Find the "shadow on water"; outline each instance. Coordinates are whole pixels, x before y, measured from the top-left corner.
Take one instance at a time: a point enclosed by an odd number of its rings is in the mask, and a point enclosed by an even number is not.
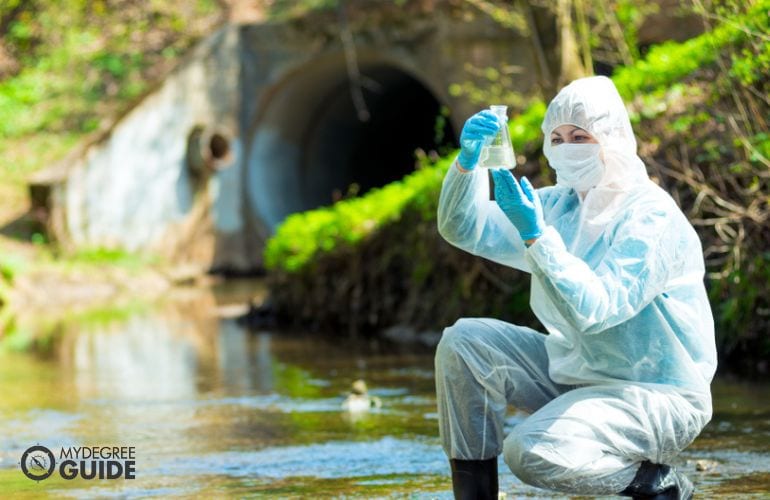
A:
[[[0,497],[35,497],[121,498],[173,496],[380,497],[450,498],[449,470],[438,440],[433,377],[433,352],[425,348],[295,334],[244,330],[232,316],[256,292],[252,285],[234,283],[212,292],[203,290],[112,321],[59,323],[55,340],[41,352],[0,351]],[[705,497],[742,498],[770,491],[770,386],[720,382],[714,386],[715,410],[713,421],[698,440],[681,456],[681,463]],[[55,475],[38,483],[25,478],[17,465],[24,450],[38,442],[56,451],[72,446],[132,446],[136,448],[136,480],[65,480]],[[340,409],[352,381],[362,377],[383,406],[357,415]],[[521,484],[500,461],[501,487],[510,497],[564,498]],[[513,411],[505,425],[514,427],[524,416]],[[5,338],[1,345],[13,345],[13,339]]]

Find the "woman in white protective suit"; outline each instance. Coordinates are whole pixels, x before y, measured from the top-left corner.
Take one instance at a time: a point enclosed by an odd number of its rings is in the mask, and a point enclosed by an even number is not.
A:
[[[508,170],[493,171],[495,201],[489,201],[487,171],[476,167],[483,142],[498,131],[498,120],[487,110],[472,116],[463,127],[460,155],[444,179],[438,210],[439,232],[449,242],[465,251],[531,273],[531,307],[549,335],[494,319],[464,317],[445,330],[436,352],[436,380],[441,440],[451,464],[454,494],[458,498],[497,498],[497,456],[502,452],[507,465],[523,483],[574,494],[617,494],[639,498],[690,498],[694,487],[685,476],[667,464],[696,437],[711,418],[710,384],[716,367],[713,319],[703,282],[704,266],[701,244],[695,232],[672,198],[649,179],[636,151],[636,142],[624,104],[611,80],[602,76],[578,79],[561,90],[548,107],[543,124],[545,157],[556,172],[556,186],[534,189],[525,177],[518,182]],[[507,404],[532,413],[505,437],[503,427]]]

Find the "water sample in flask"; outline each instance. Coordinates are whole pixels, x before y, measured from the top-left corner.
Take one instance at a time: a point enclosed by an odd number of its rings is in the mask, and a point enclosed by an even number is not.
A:
[[[496,136],[488,143],[483,146],[480,158],[480,166],[486,168],[496,168],[514,169],[516,162],[508,128],[507,109],[507,105],[491,105],[490,110],[497,116],[501,126]]]

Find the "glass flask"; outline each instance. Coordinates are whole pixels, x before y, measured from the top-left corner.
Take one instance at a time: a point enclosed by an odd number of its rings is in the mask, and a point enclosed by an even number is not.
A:
[[[489,142],[483,146],[480,158],[480,166],[488,169],[506,169],[511,170],[515,168],[516,162],[514,152],[510,138],[507,115],[507,106],[503,105],[491,105],[490,110],[498,117],[501,127],[496,136]],[[488,172],[489,186],[489,199],[494,201],[494,184],[491,170]]]
[[[480,166],[486,168],[498,168],[513,169],[515,166],[515,157],[508,129],[507,106],[503,105],[491,105],[490,110],[497,116],[501,126],[499,131],[495,137],[488,143],[483,146],[480,158]]]

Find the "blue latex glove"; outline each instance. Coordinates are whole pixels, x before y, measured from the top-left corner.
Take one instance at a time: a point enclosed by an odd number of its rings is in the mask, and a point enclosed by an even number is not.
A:
[[[493,176],[495,201],[504,213],[517,229],[524,242],[541,236],[545,227],[542,205],[538,195],[526,177],[522,177],[519,184],[508,169],[491,170]]]
[[[484,144],[496,135],[501,126],[498,117],[490,110],[483,110],[471,116],[465,123],[461,132],[460,140],[461,150],[458,159],[461,167],[466,170],[472,170],[478,162]]]

